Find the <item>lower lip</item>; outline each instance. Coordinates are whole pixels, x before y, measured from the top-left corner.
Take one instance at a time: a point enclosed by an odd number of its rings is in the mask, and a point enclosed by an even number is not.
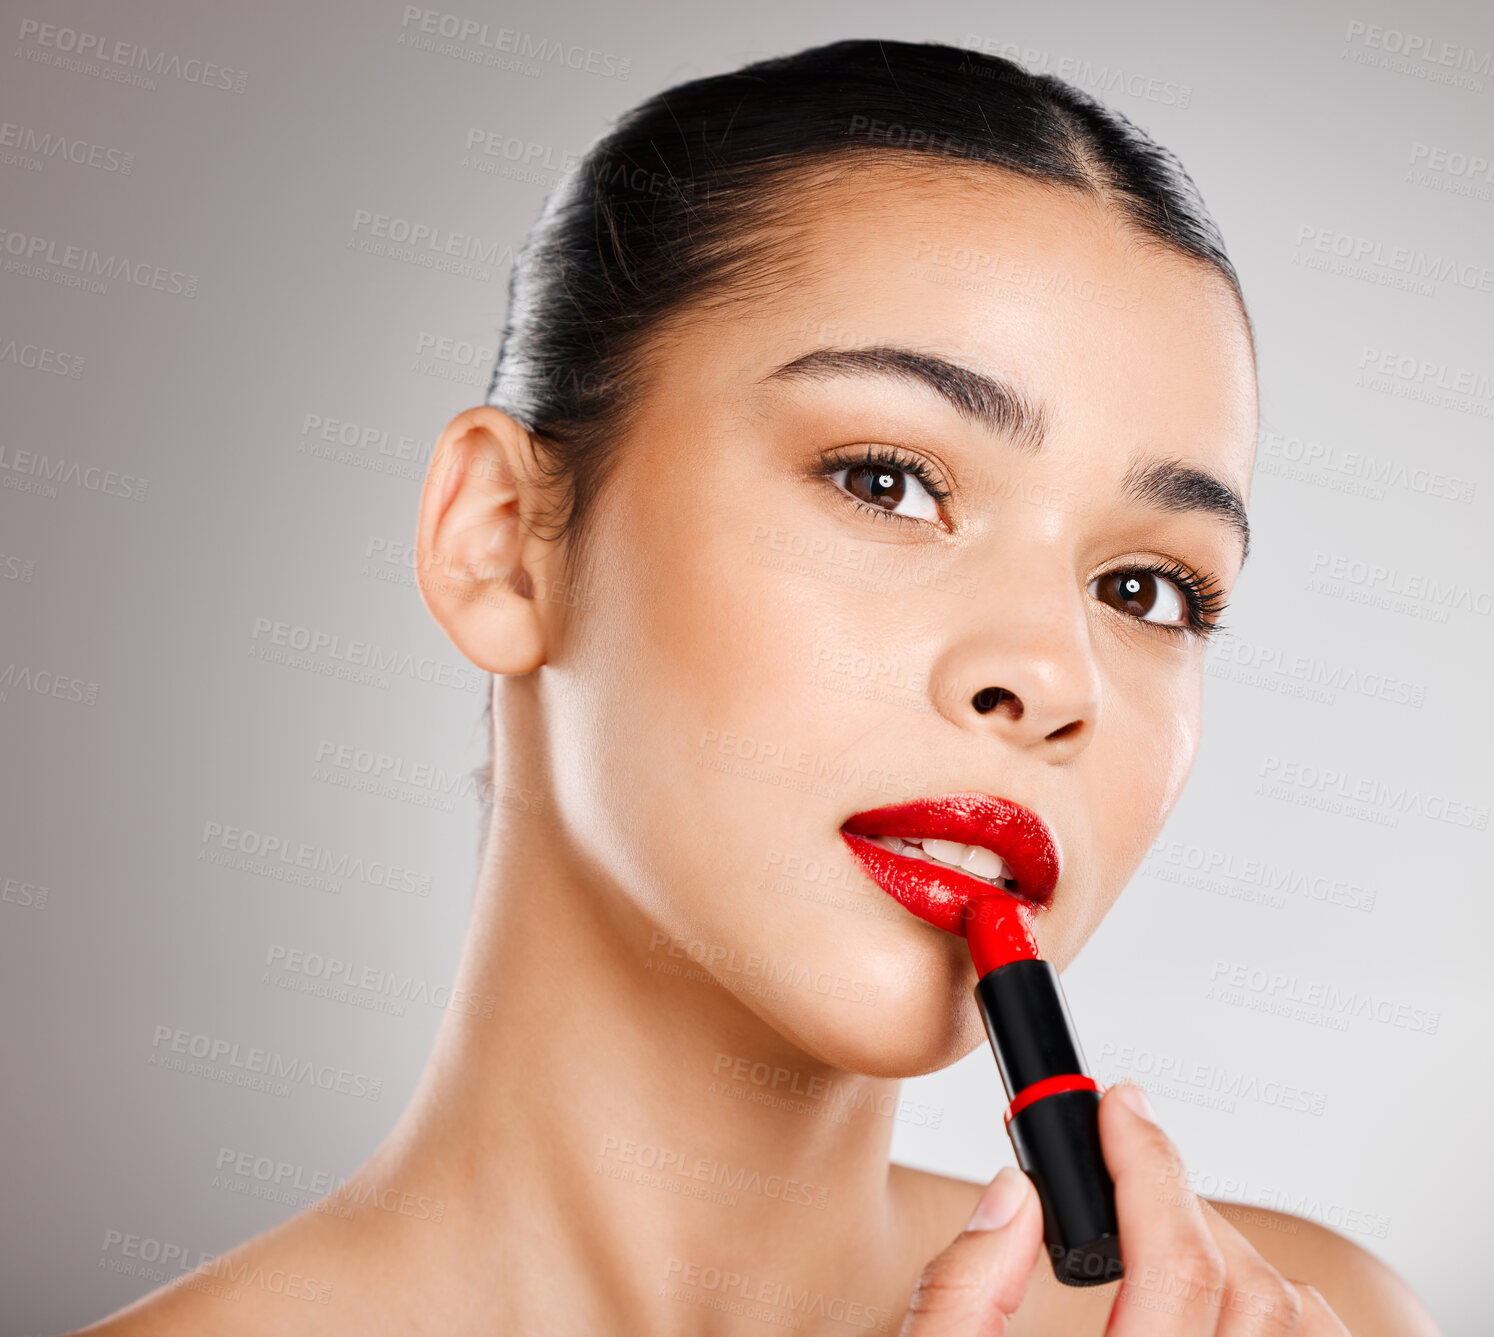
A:
[[[895,853],[867,838],[842,831],[842,837],[863,869],[886,892],[917,917],[952,934],[965,936],[965,905],[977,897],[996,897],[1013,912],[1001,918],[1026,926],[1038,906],[1013,896],[994,884],[947,866]],[[1011,958],[1029,955],[1017,947]]]

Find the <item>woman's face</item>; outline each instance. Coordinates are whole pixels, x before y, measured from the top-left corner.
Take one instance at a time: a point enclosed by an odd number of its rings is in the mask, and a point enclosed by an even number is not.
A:
[[[546,723],[563,825],[613,880],[596,894],[625,898],[650,930],[629,946],[652,969],[699,965],[793,1043],[827,1063],[868,1074],[911,1075],[952,1063],[982,1040],[965,941],[915,917],[867,877],[840,834],[852,814],[913,799],[979,791],[1026,806],[1049,826],[1061,854],[1061,878],[1034,928],[1041,953],[1061,968],[1073,958],[1121,891],[1176,800],[1198,748],[1204,639],[1186,628],[1188,600],[1177,577],[1103,578],[1156,567],[1196,573],[1227,597],[1243,560],[1241,530],[1196,475],[1170,482],[1152,466],[1194,470],[1246,498],[1257,430],[1254,368],[1244,321],[1223,282],[1205,266],[1143,242],[1090,200],[986,169],[968,173],[913,163],[859,168],[846,180],[802,193],[783,250],[737,303],[675,323],[651,353],[637,417],[595,511],[577,606],[556,610],[544,678]],[[1038,420],[1026,429],[953,403],[909,358],[863,357],[778,370],[823,350],[904,350],[1006,383]]]

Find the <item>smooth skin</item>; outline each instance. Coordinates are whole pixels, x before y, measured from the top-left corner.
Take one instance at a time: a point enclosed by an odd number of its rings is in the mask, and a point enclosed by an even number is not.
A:
[[[965,942],[916,919],[860,873],[838,833],[852,813],[908,798],[980,789],[1032,807],[1056,834],[1064,873],[1036,932],[1044,957],[1066,967],[1125,886],[1177,799],[1199,744],[1203,641],[1095,597],[1096,576],[1166,559],[1212,575],[1227,594],[1243,561],[1238,532],[1217,514],[1138,502],[1122,481],[1137,458],[1181,460],[1248,496],[1257,429],[1255,371],[1243,316],[1216,274],[1139,238],[1093,199],[1000,173],[909,159],[805,177],[748,291],[657,330],[578,568],[542,520],[556,499],[536,473],[529,432],[494,406],[461,412],[439,438],[417,518],[422,598],[460,653],[494,675],[495,804],[457,989],[491,1007],[448,1010],[419,1090],[387,1139],[353,1179],[341,1214],[309,1209],[86,1333],[756,1334],[797,1312],[804,1332],[1095,1337],[1250,1337],[1265,1333],[1414,1337],[1437,1331],[1404,1282],[1359,1246],[1305,1220],[1198,1199],[1176,1147],[1116,1086],[1101,1101],[1102,1144],[1116,1183],[1127,1279],[1088,1291],[1059,1287],[1041,1250],[1039,1212],[1028,1180],[1013,1169],[986,1187],[888,1164],[900,1079],[945,1067],[984,1043]],[[916,380],[876,375],[772,376],[784,363],[823,348],[911,348],[1011,382],[1045,417],[1040,449],[992,431]],[[909,479],[896,512],[880,511],[822,472],[821,451],[852,458],[870,443],[922,460],[951,495],[931,512]],[[971,696],[1004,687],[1004,708],[980,714]]]

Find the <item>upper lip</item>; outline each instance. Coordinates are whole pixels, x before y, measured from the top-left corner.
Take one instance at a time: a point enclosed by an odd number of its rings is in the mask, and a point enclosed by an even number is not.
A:
[[[981,846],[1002,857],[1016,882],[1017,892],[1022,898],[1044,906],[1051,898],[1061,869],[1057,845],[1047,825],[1034,812],[1012,801],[982,793],[972,792],[946,795],[859,812],[842,824],[842,832],[853,835],[888,835],[910,840],[941,839]]]

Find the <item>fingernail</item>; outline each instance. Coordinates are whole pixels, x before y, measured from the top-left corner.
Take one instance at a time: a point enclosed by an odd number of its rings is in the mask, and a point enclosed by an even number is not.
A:
[[[1152,1122],[1156,1122],[1155,1113],[1145,1090],[1138,1085],[1128,1082],[1117,1084],[1115,1088],[1119,1099],[1131,1110],[1139,1116]]]
[[[1027,1190],[1027,1177],[1019,1170],[1008,1165],[1002,1169],[982,1195],[966,1228],[967,1232],[998,1229],[1007,1225],[1016,1215],[1025,1198]]]

